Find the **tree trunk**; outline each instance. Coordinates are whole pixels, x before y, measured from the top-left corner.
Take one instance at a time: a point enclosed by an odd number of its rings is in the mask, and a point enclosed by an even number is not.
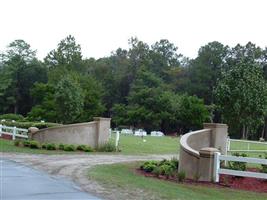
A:
[[[245,138],[247,141],[249,133],[249,129],[250,128],[246,127],[246,134]]]
[[[245,125],[243,125],[242,130],[242,139],[245,139],[245,136],[246,132],[245,134],[246,130]]]

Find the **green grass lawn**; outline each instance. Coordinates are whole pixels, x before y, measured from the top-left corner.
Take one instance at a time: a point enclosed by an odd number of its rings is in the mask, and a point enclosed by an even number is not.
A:
[[[204,186],[198,186],[194,185],[170,182],[156,179],[152,178],[145,177],[136,173],[135,169],[139,167],[140,163],[136,162],[136,163],[119,164],[107,165],[103,165],[97,166],[89,170],[88,174],[89,178],[95,180],[99,183],[106,189],[112,191],[116,191],[117,199],[127,199],[127,195],[134,195],[134,199],[166,199],[195,200],[228,200],[232,199],[237,200],[242,200],[247,199],[256,200],[267,199],[267,194],[258,193],[235,190],[224,188],[219,188]]]
[[[120,138],[119,147],[121,150],[121,152],[117,154],[136,155],[159,154],[175,154],[179,153],[180,143],[179,144],[180,137],[168,137],[170,136],[159,137],[147,136],[143,138],[139,137],[130,135],[121,135]],[[57,151],[37,150],[28,148],[18,147],[14,146],[12,141],[0,139],[0,152],[11,152],[34,153],[51,154],[82,153],[80,152],[73,152]],[[238,142],[231,142],[231,150],[238,149],[246,149],[246,146]],[[267,147],[266,145],[256,144],[258,145],[252,144],[251,149],[263,150]],[[263,153],[250,153],[244,152],[252,157],[258,157],[259,154],[263,155]],[[112,134],[111,142],[115,144],[115,134]],[[144,143],[143,139],[146,141]]]
[[[120,138],[119,147],[122,151],[123,154],[173,154],[177,154],[179,150],[179,138],[177,137],[167,137],[169,136],[159,137],[147,136],[142,139],[143,138],[135,136],[127,135],[121,135]],[[111,142],[112,141],[116,142],[115,141],[115,134],[112,134]],[[143,140],[144,138],[145,142]]]

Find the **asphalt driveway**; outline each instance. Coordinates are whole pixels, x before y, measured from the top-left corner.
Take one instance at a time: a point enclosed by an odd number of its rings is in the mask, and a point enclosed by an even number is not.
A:
[[[65,179],[47,175],[46,173],[42,172],[36,170],[21,164],[5,159],[0,159],[0,200],[12,199],[21,200],[36,199],[34,200],[43,199],[55,200],[64,199],[83,200],[88,199],[93,200],[100,199],[89,194],[84,192],[76,185],[72,182]]]

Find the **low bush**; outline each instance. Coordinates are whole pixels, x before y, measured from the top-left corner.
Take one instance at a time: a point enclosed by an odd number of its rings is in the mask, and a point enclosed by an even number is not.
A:
[[[167,178],[172,175],[173,170],[174,171],[172,167],[171,166],[167,164],[164,164],[159,166],[159,170],[161,175],[165,175]]]
[[[47,143],[43,143],[41,146],[42,149],[46,149],[47,147]]]
[[[262,164],[261,166],[261,170],[259,170],[263,173],[267,173],[267,164]],[[266,153],[262,156],[263,155],[258,156],[263,159],[267,159],[267,153]]]
[[[21,145],[21,140],[15,140],[14,143],[14,145],[18,147],[19,146]]]
[[[60,150],[64,150],[65,145],[61,143],[61,144],[58,145],[58,149]]]
[[[49,143],[47,144],[46,145],[46,149],[49,150],[56,150],[56,145],[53,143]]]
[[[233,170],[245,171],[247,167],[247,166],[246,162],[233,161],[229,161],[229,168]],[[241,153],[243,154],[237,153],[233,153],[233,157],[234,156],[240,157],[239,156],[243,157],[247,157],[247,154]]]
[[[86,147],[86,145],[78,145],[77,148],[77,150],[81,151],[85,151],[84,150]]]
[[[166,177],[167,178],[171,177],[175,177],[177,173],[178,169],[179,162],[178,161],[176,158],[172,158],[171,160],[167,160],[165,159],[161,161],[147,161],[143,163],[140,167],[140,169],[146,172],[151,173],[158,177],[161,175]]]
[[[18,121],[13,122],[11,121],[3,121],[5,122],[0,122],[4,125],[13,127],[16,126],[18,128],[22,128],[27,129],[31,127],[36,127],[40,129],[52,127],[59,126],[62,124],[53,123],[49,123],[45,122],[44,123],[40,122],[28,122],[22,121],[24,122]]]
[[[97,149],[97,151],[102,152],[115,152],[116,150],[115,144],[111,142],[107,142],[107,143],[100,145]]]
[[[11,114],[6,114],[0,115],[0,120],[4,119],[5,120],[9,121],[13,120],[18,121],[24,120],[24,117],[22,115],[10,113]]]
[[[29,147],[33,149],[39,149],[40,147],[40,143],[37,141],[30,141],[30,143]]]
[[[156,165],[152,163],[149,163],[143,166],[143,170],[146,172],[151,172],[155,170],[156,167],[157,169],[157,165]]]
[[[180,171],[182,172],[178,172],[177,175],[177,181],[179,182],[183,182],[185,180],[186,174],[184,171]]]
[[[28,140],[24,140],[23,143],[24,148],[25,147],[29,147],[30,145],[30,141]]]
[[[157,177],[159,177],[160,173],[160,168],[159,167],[155,167],[153,171],[151,172]]]
[[[74,145],[64,145],[64,151],[75,151],[76,149]]]
[[[77,151],[78,150],[86,152],[93,152],[93,151],[92,147],[91,147],[87,145],[78,145],[77,147]]]

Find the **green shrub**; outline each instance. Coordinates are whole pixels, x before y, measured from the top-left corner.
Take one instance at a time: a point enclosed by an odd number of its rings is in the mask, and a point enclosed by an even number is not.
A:
[[[0,115],[0,120],[3,119],[8,120],[6,121],[16,120],[14,121],[19,121],[24,120],[24,117],[22,115],[10,113],[11,114],[6,114]]]
[[[37,141],[30,141],[30,148],[35,149],[39,149],[40,147],[40,143]]]
[[[49,143],[46,145],[46,149],[49,150],[56,150],[56,145],[53,143]]]
[[[186,174],[184,171],[180,171],[182,172],[178,172],[177,175],[177,181],[179,182],[183,182],[185,180]]]
[[[92,152],[95,151],[91,148],[93,147],[87,146],[85,146],[84,151],[87,152]]]
[[[143,170],[146,172],[152,172],[156,167],[157,169],[157,165],[156,165],[152,163],[149,163],[143,166]]]
[[[86,145],[78,145],[77,148],[77,150],[81,151],[85,151],[84,150],[86,147]]]
[[[115,144],[111,142],[107,142],[107,143],[100,145],[97,149],[97,151],[102,152],[115,152],[116,150]]]
[[[158,162],[153,160],[149,161],[147,161],[143,163],[140,167],[141,170],[143,170],[146,165],[150,165],[151,164],[157,166],[158,164]]]
[[[48,123],[44,122],[46,123],[36,122],[28,122],[22,121],[24,122],[18,121],[13,122],[11,121],[7,121],[3,122],[0,122],[4,125],[13,127],[16,126],[18,128],[22,128],[27,129],[31,127],[36,127],[40,129],[52,127],[59,126],[62,124],[52,123]]]
[[[162,175],[166,175],[167,178],[172,174],[173,170],[171,166],[167,164],[164,164],[159,167],[160,173]]]
[[[14,141],[14,145],[16,146],[20,146],[22,141],[17,139]]]
[[[75,151],[76,149],[74,145],[64,145],[64,151]]]
[[[43,143],[41,146],[42,149],[46,149],[47,147],[47,143]]]
[[[174,168],[178,170],[179,166],[179,160],[177,158],[173,157],[171,160],[171,165],[175,167]]]
[[[64,150],[64,146],[66,145],[63,144],[59,144],[58,147],[59,150]]]
[[[159,177],[160,173],[160,169],[157,165],[153,170],[152,172],[155,176]]]
[[[259,170],[263,173],[267,173],[267,164],[261,164],[261,170]],[[260,155],[258,156],[263,159],[267,159],[267,153],[265,153],[264,156]]]
[[[30,141],[28,140],[24,140],[23,143],[24,148],[25,147],[29,147],[30,145]]]
[[[233,161],[229,161],[229,168],[233,170],[245,171],[247,166],[246,162]],[[240,157],[239,156],[243,157],[247,157],[247,154],[241,153],[243,154],[237,153],[233,153],[233,157],[234,156]]]

